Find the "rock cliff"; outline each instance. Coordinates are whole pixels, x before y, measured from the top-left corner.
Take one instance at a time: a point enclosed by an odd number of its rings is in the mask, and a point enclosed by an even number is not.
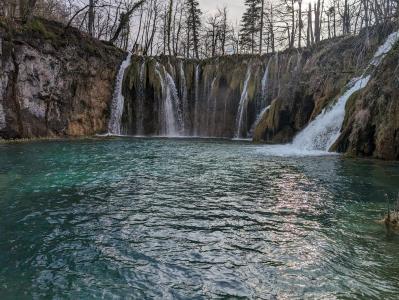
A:
[[[17,138],[49,137],[56,136],[76,136],[91,135],[105,131],[107,123],[115,76],[120,62],[124,56],[123,52],[114,47],[88,37],[74,29],[64,30],[59,24],[39,19],[35,19],[27,25],[0,23],[0,138],[12,139]]]

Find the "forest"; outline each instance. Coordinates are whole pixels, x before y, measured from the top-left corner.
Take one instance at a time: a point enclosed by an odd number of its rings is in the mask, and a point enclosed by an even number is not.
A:
[[[215,12],[204,14],[197,0],[80,0],[9,0],[0,2],[0,15],[7,19],[17,19],[27,23],[34,16],[57,21],[63,24],[66,29],[72,26],[98,39],[108,41],[125,50],[133,49],[133,53],[149,56],[166,55],[202,59],[219,56],[237,54],[259,54],[272,53],[286,49],[310,47],[323,40],[345,35],[356,35],[362,30],[368,31],[370,27],[396,21],[398,17],[398,1],[388,0],[319,0],[303,2],[299,0],[243,0],[245,11],[240,20],[235,20],[230,16],[228,7],[220,7]]]

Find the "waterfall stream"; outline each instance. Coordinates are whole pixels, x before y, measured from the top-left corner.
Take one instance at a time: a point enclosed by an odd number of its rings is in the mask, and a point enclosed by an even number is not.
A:
[[[144,134],[144,110],[145,90],[145,59],[142,64],[140,69],[139,80],[139,88],[137,92],[138,106],[137,105],[136,116],[136,126],[137,134],[140,136]]]
[[[355,78],[348,84],[345,92],[341,95],[333,106],[326,109],[318,116],[301,132],[294,139],[292,146],[297,149],[301,149],[307,151],[328,151],[339,137],[345,115],[345,107],[348,100],[353,94],[366,86],[370,79],[370,75],[381,62],[388,52],[389,52],[399,39],[399,32],[395,32],[388,36],[384,44],[379,47],[368,67],[364,72],[362,76]]]
[[[195,71],[195,98],[194,117],[194,135],[197,136],[199,135],[199,91],[200,85],[199,87],[200,73],[200,65],[197,65]]]
[[[166,70],[166,69],[163,65],[161,69],[160,63],[156,63],[156,67],[155,69],[161,83],[162,103],[159,104],[161,108],[160,113],[161,135],[168,136],[180,136],[181,131],[182,127],[182,120],[180,106],[180,102],[177,91],[176,86],[172,77]]]
[[[132,55],[130,51],[126,58],[122,63],[118,72],[111,107],[111,114],[108,126],[108,134],[113,135],[121,135],[121,123],[124,106],[124,97],[122,92],[123,80],[126,69],[129,67],[131,60]]]
[[[246,111],[248,100],[248,86],[251,76],[251,68],[252,67],[248,66],[246,77],[243,88],[239,104],[236,120],[236,127],[235,138],[242,138],[243,125],[244,121],[244,117],[246,113]]]
[[[184,64],[182,60],[180,63],[180,93],[182,100],[182,131],[184,135],[187,134],[186,129],[187,131],[186,120],[186,116],[188,115],[189,111],[187,90],[186,77],[184,69]]]

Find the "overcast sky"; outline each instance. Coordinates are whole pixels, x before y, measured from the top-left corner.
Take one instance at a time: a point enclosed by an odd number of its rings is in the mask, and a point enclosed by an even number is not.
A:
[[[235,23],[236,21],[240,21],[242,15],[244,11],[244,0],[198,0],[200,4],[202,10],[204,14],[211,13],[217,10],[217,8],[223,8],[225,5],[228,9],[229,13],[229,19]]]

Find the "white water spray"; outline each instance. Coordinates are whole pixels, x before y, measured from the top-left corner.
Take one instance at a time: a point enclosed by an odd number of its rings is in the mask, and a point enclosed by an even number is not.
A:
[[[126,70],[130,64],[132,55],[130,51],[128,55],[121,65],[117,76],[116,81],[113,98],[111,106],[111,114],[108,126],[108,134],[113,135],[121,135],[121,123],[124,105],[124,97],[122,93],[122,89],[124,76]]]

